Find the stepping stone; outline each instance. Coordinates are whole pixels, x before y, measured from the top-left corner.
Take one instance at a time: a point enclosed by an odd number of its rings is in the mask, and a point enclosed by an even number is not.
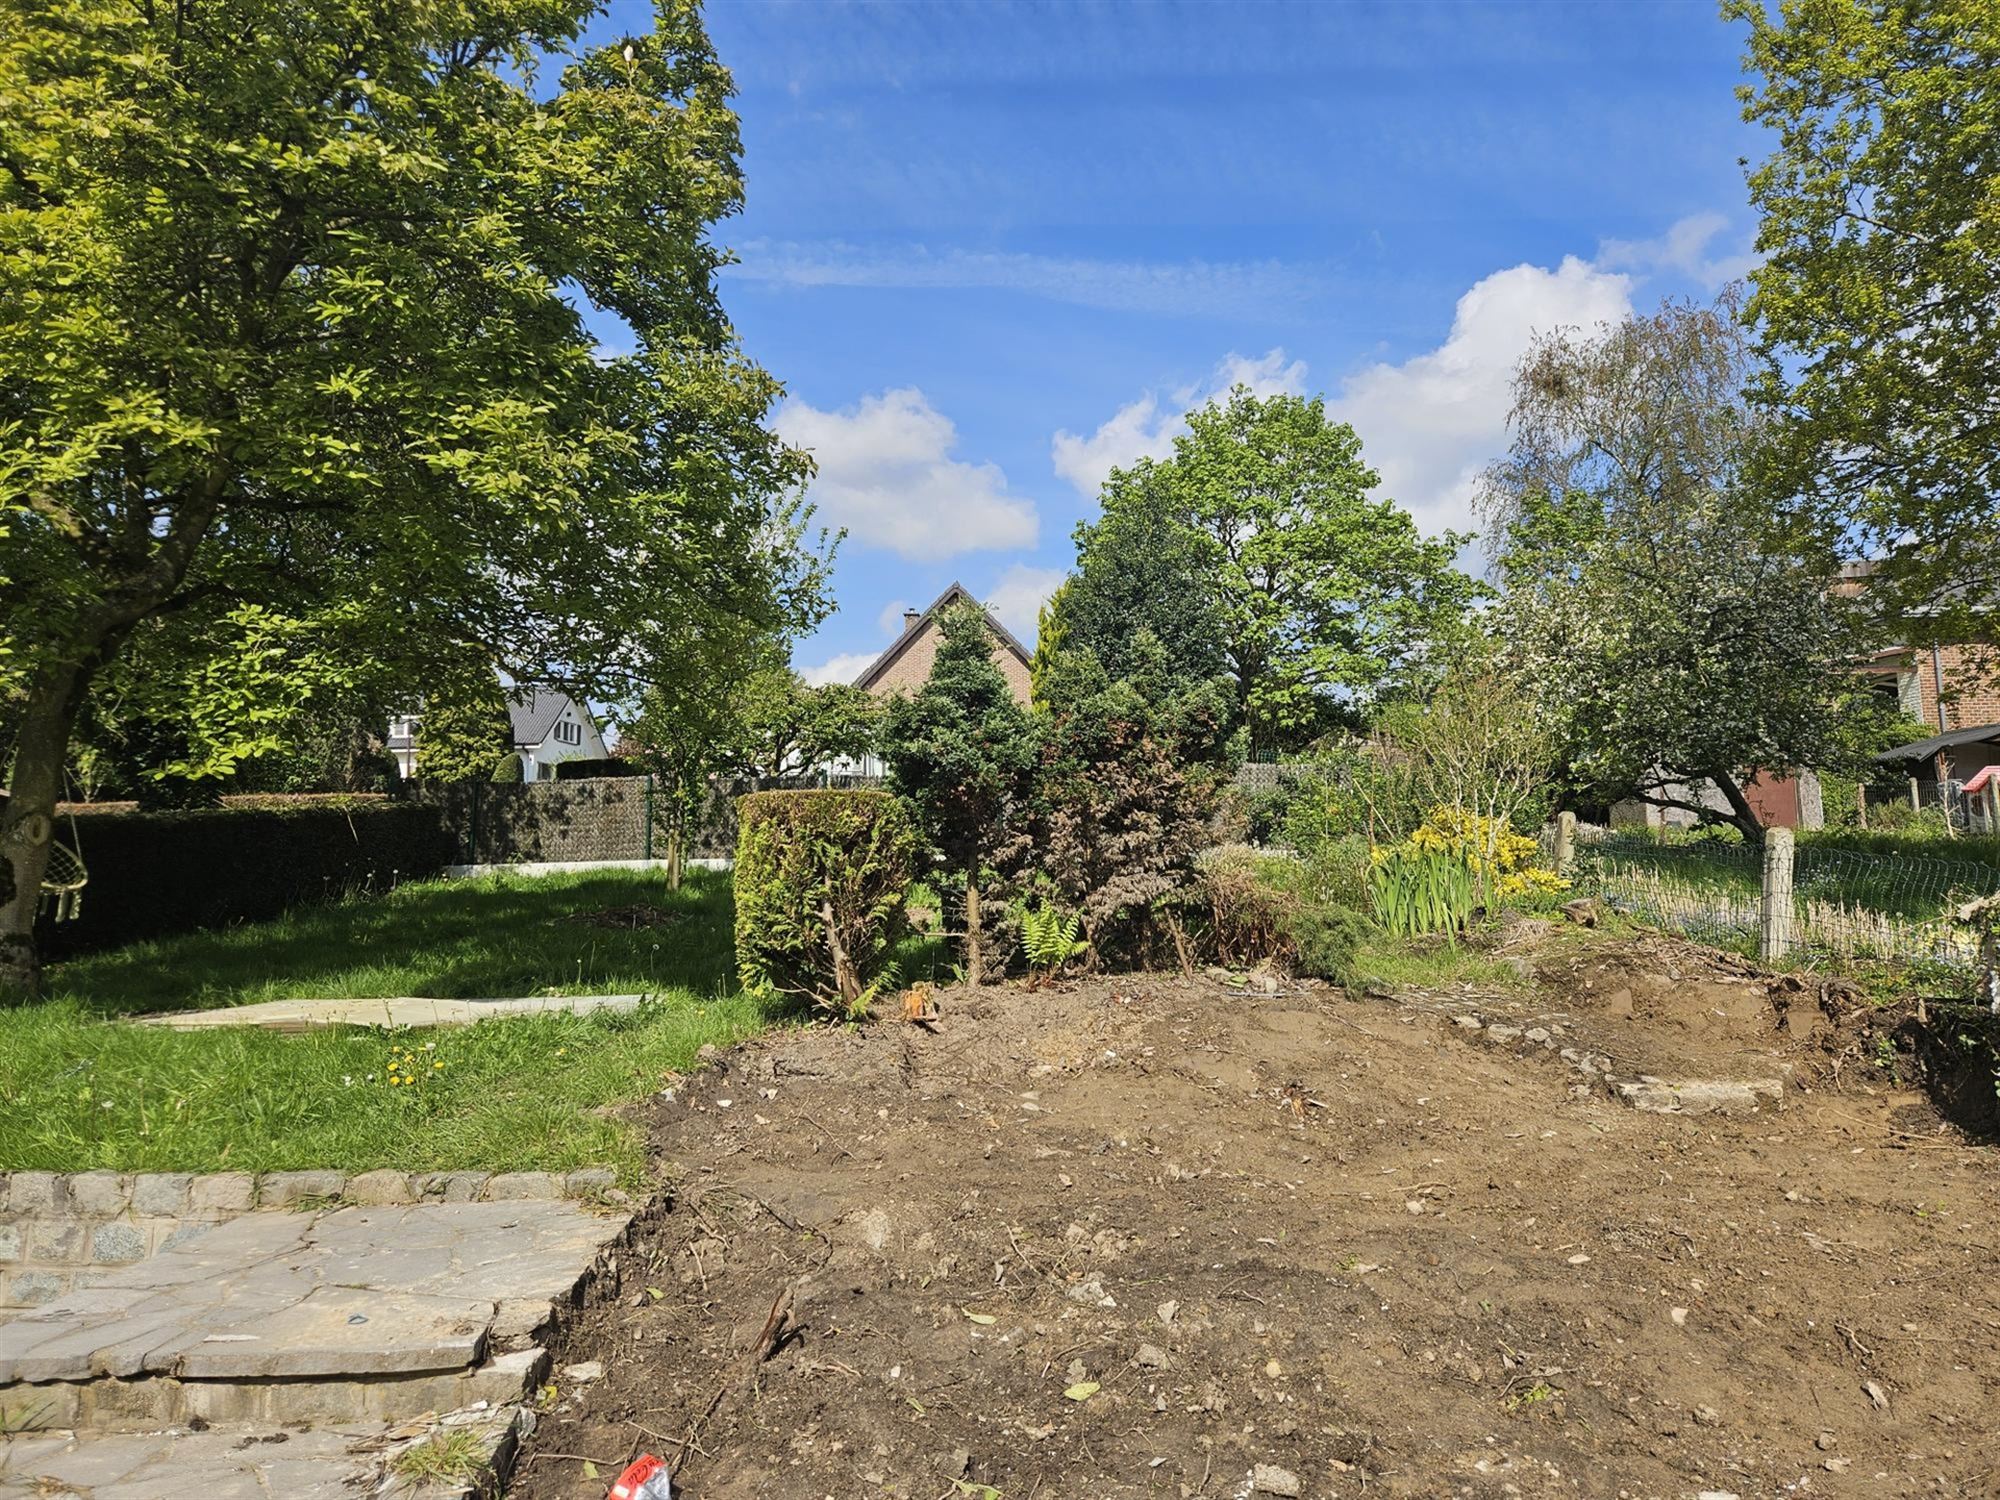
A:
[[[1660,1079],[1643,1079],[1637,1082],[1621,1082],[1615,1087],[1619,1099],[1642,1112],[1670,1114],[1744,1114],[1781,1103],[1784,1085],[1780,1079],[1667,1081]]]
[[[32,1396],[49,1396],[50,1417],[31,1426],[71,1425],[103,1407],[112,1414],[98,1425],[136,1421],[145,1414],[200,1413],[220,1384],[245,1388],[254,1411],[275,1411],[280,1394],[297,1410],[313,1405],[312,1382],[323,1384],[317,1408],[384,1414],[362,1388],[369,1382],[399,1382],[418,1412],[439,1407],[440,1389],[409,1377],[437,1375],[451,1380],[493,1371],[515,1396],[530,1364],[487,1359],[496,1321],[504,1316],[508,1333],[543,1321],[529,1311],[568,1297],[628,1219],[594,1213],[568,1201],[524,1201],[360,1207],[310,1213],[257,1211],[0,1324],[0,1408],[30,1409]],[[106,1382],[131,1382],[89,1396],[72,1388]],[[147,1380],[154,1406],[135,1405]]]

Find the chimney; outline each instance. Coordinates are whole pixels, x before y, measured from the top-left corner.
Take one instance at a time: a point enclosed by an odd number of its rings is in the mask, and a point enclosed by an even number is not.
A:
[[[912,608],[903,612],[904,631],[906,635],[916,628],[922,617],[920,612]]]

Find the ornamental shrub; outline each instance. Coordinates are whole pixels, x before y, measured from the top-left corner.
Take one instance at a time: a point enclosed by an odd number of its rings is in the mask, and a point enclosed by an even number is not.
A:
[[[1265,964],[1299,975],[1356,985],[1358,952],[1372,929],[1369,920],[1344,904],[1319,897],[1310,868],[1300,861],[1239,847],[1226,847],[1205,854],[1199,862],[1200,879],[1190,903],[1203,955],[1232,967],[1249,968]]]
[[[887,793],[852,790],[753,792],[738,801],[739,834],[734,872],[737,968],[744,987],[755,994],[791,996],[850,1019],[865,1015],[879,990],[894,979],[890,955],[905,927],[904,901],[911,881],[917,839],[901,806]]]

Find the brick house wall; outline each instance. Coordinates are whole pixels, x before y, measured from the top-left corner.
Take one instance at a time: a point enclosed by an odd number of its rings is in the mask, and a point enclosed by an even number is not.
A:
[[[941,628],[934,618],[926,617],[919,621],[898,645],[895,657],[869,688],[877,695],[896,694],[915,695],[929,679],[942,638]],[[1026,707],[1030,698],[1030,673],[1028,664],[997,638],[993,643],[992,655],[1018,703]]]
[[[1940,677],[1942,681],[1944,710],[1943,731],[2000,723],[2000,647],[1955,645],[1938,648],[1935,659],[1929,648],[1916,648],[1906,660],[1900,684],[1902,701],[1930,725],[1939,727]]]

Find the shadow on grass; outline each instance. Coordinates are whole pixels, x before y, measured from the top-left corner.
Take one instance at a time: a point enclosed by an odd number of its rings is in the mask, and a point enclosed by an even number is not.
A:
[[[50,995],[102,1016],[226,1006],[271,999],[399,996],[474,998],[557,993],[654,992],[673,989],[714,996],[734,989],[731,884],[726,874],[696,870],[675,893],[656,874],[616,872],[412,884],[380,896],[295,911],[269,922],[142,943],[64,963],[51,970]],[[622,928],[577,921],[578,916],[636,906],[654,908],[669,915],[667,924]]]

